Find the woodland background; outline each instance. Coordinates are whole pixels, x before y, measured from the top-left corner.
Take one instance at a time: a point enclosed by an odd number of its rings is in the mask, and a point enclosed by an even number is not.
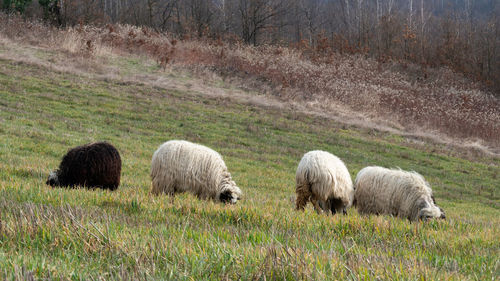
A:
[[[498,96],[500,92],[500,31],[499,26],[500,2],[495,0],[289,0],[99,0],[3,0],[2,9],[7,12],[17,12],[27,17],[43,19],[60,26],[84,24],[103,25],[111,23],[120,23],[151,27],[157,31],[166,32],[180,39],[194,37],[258,45],[269,44],[295,47],[309,50],[311,55],[333,52],[342,53],[359,53],[383,62],[390,60],[415,63],[424,68],[446,66],[479,82]]]

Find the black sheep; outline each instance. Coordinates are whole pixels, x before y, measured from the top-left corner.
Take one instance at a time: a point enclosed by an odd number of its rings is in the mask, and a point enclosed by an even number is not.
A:
[[[50,173],[46,183],[51,186],[69,186],[67,187],[82,186],[93,188],[98,187],[98,188],[114,190],[117,189],[120,183],[121,167],[121,159],[119,153],[115,147],[106,142],[97,142],[76,147],[68,151],[63,158],[58,170]]]

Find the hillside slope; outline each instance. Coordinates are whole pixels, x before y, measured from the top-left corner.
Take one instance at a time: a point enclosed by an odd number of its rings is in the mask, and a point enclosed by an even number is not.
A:
[[[281,107],[327,117],[342,123],[391,132],[410,137],[480,151],[500,157],[500,99],[486,87],[446,68],[430,68],[388,59],[374,60],[361,55],[340,54],[329,49],[299,48],[266,45],[254,47],[232,40],[212,40],[208,38],[174,40],[169,34],[157,32],[148,28],[119,24],[102,27],[83,25],[59,29],[42,23],[0,13],[0,44],[4,50],[0,54],[1,58],[40,64],[53,69],[86,74],[101,79],[116,79],[166,87],[194,88],[204,95],[223,95],[256,103]],[[173,82],[165,72],[178,76],[179,71],[204,78],[201,84],[185,84]],[[221,91],[218,86],[230,87],[232,91]],[[128,57],[128,61],[116,60],[117,57]]]
[[[434,144],[414,144],[399,135],[358,128],[335,122],[330,119],[265,104],[223,83],[203,85],[204,81],[173,71],[165,73],[161,81],[148,81],[148,75],[125,81],[79,59],[66,70],[52,63],[65,54],[34,48],[13,50],[4,44],[0,63],[0,269],[0,279],[22,279],[33,275],[40,278],[89,279],[244,279],[271,280],[318,279],[406,279],[493,280],[499,278],[500,220],[500,159],[454,152]],[[353,178],[364,165],[380,165],[418,171],[424,175],[434,189],[438,203],[446,212],[448,220],[414,223],[385,216],[362,217],[352,208],[347,216],[317,216],[310,206],[303,214],[293,211],[295,169],[302,155],[313,148],[333,152],[345,161]],[[165,196],[155,197],[150,194],[149,170],[152,153],[163,142],[172,139],[185,139],[212,147],[222,154],[235,180],[246,195],[235,207],[198,200],[186,193],[171,200]],[[71,147],[96,140],[110,140],[119,150],[123,158],[122,184],[116,192],[60,189],[52,189],[44,184],[49,171],[56,168],[63,154]],[[158,67],[133,57],[114,57],[106,62],[119,65],[122,73]],[[28,52],[30,56],[9,57],[6,52]],[[234,91],[238,93],[236,98],[228,96]]]

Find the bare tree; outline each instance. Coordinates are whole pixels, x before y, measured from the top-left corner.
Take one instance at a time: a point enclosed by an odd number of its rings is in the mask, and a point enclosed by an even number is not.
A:
[[[201,0],[188,0],[185,1],[188,14],[188,18],[190,19],[190,23],[194,31],[197,35],[199,37],[203,36],[205,32],[210,26],[211,20],[212,22],[213,13],[211,5],[211,1]]]
[[[272,21],[276,17],[285,13],[288,6],[286,0],[239,0],[238,10],[240,15],[242,37],[245,42],[257,45],[257,39],[260,31],[266,28],[273,27]]]
[[[347,37],[350,38],[351,32],[351,20],[350,11],[349,0],[343,0],[345,1],[341,1],[342,6],[344,23],[346,29]]]
[[[431,18],[432,14],[432,10],[426,12],[424,6],[424,0],[421,0],[420,5],[420,36],[419,34],[420,40],[420,50],[422,59],[421,63],[426,61],[425,56],[426,52],[425,45],[426,47],[427,37],[426,26],[429,19]]]
[[[308,35],[309,44],[313,46],[313,40],[314,36],[318,33],[319,29],[325,22],[325,18],[321,16],[321,12],[325,7],[325,1],[321,0],[301,0],[297,2],[297,7],[298,7],[305,20],[305,24],[307,29]]]
[[[162,2],[159,9],[160,9],[159,22],[159,28],[162,30],[167,30],[168,25],[171,18],[173,17],[175,9],[177,8],[178,0],[165,0],[167,1],[162,1]]]
[[[234,17],[235,11],[234,7],[235,1],[233,0],[216,0],[214,1],[215,13],[219,16],[215,18],[219,20],[218,21],[219,28],[222,33],[226,33],[231,31],[233,27],[232,28]]]

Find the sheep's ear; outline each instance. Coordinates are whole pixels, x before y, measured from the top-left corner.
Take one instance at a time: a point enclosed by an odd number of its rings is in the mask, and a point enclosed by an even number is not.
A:
[[[227,191],[222,192],[219,197],[219,200],[223,203],[230,203],[232,199],[232,192],[229,190],[225,190]]]

